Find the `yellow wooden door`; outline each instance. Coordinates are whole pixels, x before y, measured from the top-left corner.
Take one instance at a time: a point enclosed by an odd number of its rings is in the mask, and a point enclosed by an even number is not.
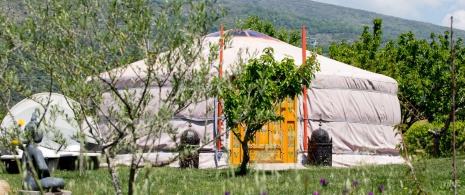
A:
[[[296,117],[296,97],[293,98],[287,98],[280,106],[276,112],[280,114],[284,117],[283,121],[272,122],[267,124],[258,132],[257,132],[254,140],[249,142],[249,149],[251,160],[251,162],[260,162],[283,163],[295,163],[297,158],[296,153],[297,138]],[[242,160],[243,153],[239,142],[235,136],[232,136],[231,145],[231,163],[234,165],[238,165]],[[244,135],[243,129],[240,126],[241,135]]]

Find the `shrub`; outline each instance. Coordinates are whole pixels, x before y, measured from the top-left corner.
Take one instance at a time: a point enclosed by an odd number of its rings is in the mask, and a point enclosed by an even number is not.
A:
[[[434,129],[434,126],[426,120],[422,120],[415,123],[404,133],[404,140],[405,146],[408,150],[409,154],[413,155],[424,154],[432,154],[433,150],[433,140],[432,135],[428,133],[428,130],[433,129]]]
[[[452,151],[453,135],[452,123],[449,129],[444,133],[446,133],[441,139],[440,148],[443,156],[444,155],[452,155],[453,149]],[[465,121],[458,121],[455,123],[456,133],[456,147],[458,152],[463,152],[465,148],[465,131],[464,133],[465,127]]]
[[[405,132],[404,137],[404,141],[410,155],[418,155],[422,154],[433,155],[434,149],[434,139],[432,134],[428,133],[428,130],[440,129],[445,125],[442,123],[430,123],[426,120],[422,120],[415,123]],[[440,143],[440,147],[441,155],[446,156],[450,156],[452,153],[452,142],[453,138],[452,133],[452,123],[446,132],[444,132],[441,138]],[[465,134],[464,130],[465,126],[465,121],[458,121],[455,123],[456,129],[456,147],[459,152],[465,150]]]

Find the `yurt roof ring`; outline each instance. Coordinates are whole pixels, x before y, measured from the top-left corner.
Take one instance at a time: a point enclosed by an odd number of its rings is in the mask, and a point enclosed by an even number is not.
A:
[[[279,41],[278,39],[274,38],[259,32],[251,30],[246,30],[233,29],[225,31],[225,34],[227,34],[234,37],[242,37],[259,38],[272,40]],[[220,37],[220,32],[217,32],[206,35],[205,37]]]

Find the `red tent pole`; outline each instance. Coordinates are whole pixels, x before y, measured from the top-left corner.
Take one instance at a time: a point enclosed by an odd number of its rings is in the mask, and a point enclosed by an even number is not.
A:
[[[307,106],[307,91],[306,87],[303,87],[302,100],[303,98],[303,108],[304,120],[303,118],[304,126],[303,138],[304,146],[304,150],[307,151],[308,149],[308,137],[307,128],[308,130],[307,123],[308,119]],[[306,32],[304,24],[302,27],[302,66],[306,65],[305,64],[306,58],[306,51],[307,53],[306,46]]]
[[[224,38],[224,33],[223,26],[221,23],[220,28],[220,43],[219,41],[220,47],[219,60],[220,60],[218,73],[219,71],[219,77],[222,77],[223,72],[222,68],[223,58]],[[221,103],[222,101],[221,98],[218,102],[218,114],[217,116],[221,118],[222,114],[222,107]],[[218,135],[221,135],[222,131],[222,119],[219,119],[218,122]],[[218,150],[221,150],[221,136],[219,136],[217,142],[217,146]]]

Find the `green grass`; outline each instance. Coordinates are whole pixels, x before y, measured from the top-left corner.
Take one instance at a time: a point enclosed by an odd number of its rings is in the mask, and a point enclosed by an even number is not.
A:
[[[312,194],[315,190],[322,194],[342,194],[343,190],[348,189],[351,194],[367,194],[372,191],[376,194],[380,194],[377,189],[380,184],[384,186],[383,194],[411,194],[417,191],[414,181],[406,165],[382,165],[378,166],[364,166],[349,168],[319,167],[309,167],[305,170],[269,171],[252,171],[248,176],[234,176],[234,170],[229,168],[220,170],[212,169],[197,170],[193,169],[182,169],[165,167],[161,168],[143,168],[140,172],[136,189],[140,190],[139,194],[223,194],[227,191],[231,194],[253,194],[257,195],[266,192],[266,194]],[[427,194],[452,194],[452,162],[451,158],[425,159],[414,164],[421,182]],[[114,189],[106,167],[86,172],[83,176],[79,176],[77,171],[56,171],[51,174],[56,177],[62,177],[67,181],[65,189],[73,191],[73,195],[86,194],[114,194]],[[20,188],[21,174],[14,174],[0,173],[0,179],[5,179],[10,183],[14,195]],[[465,194],[465,190],[460,182],[465,178],[464,156],[460,156],[458,160],[457,173],[459,183],[458,194]],[[127,178],[129,174],[127,167],[118,167],[119,175],[122,180],[123,191],[126,192]],[[325,188],[319,183],[320,178],[324,178],[329,183]],[[356,188],[351,185],[356,180],[360,183]]]

